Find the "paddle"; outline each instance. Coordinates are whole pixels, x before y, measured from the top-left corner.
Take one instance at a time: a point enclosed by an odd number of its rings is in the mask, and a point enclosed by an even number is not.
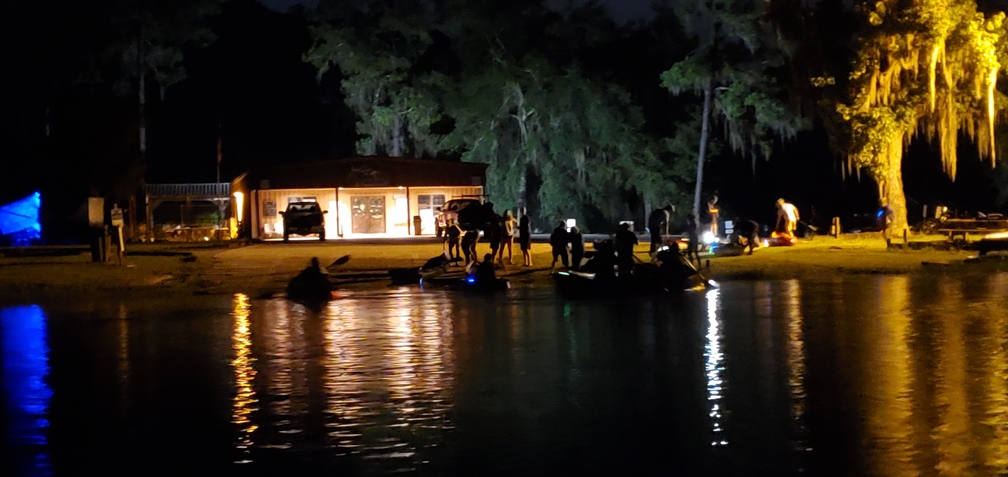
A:
[[[695,273],[704,283],[706,287],[711,288],[718,288],[708,280],[696,267],[690,260],[684,259],[680,253],[679,257],[681,263],[685,263]]]
[[[336,260],[326,267],[325,266],[325,271],[329,273],[329,269],[338,266],[344,265],[350,260],[351,256],[349,255],[344,255]]]

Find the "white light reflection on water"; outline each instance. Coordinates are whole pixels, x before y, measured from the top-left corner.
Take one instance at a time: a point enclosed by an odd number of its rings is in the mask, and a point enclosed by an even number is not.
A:
[[[423,462],[419,461],[419,450],[437,445],[437,440],[430,437],[452,428],[448,415],[451,403],[450,391],[454,386],[454,359],[451,302],[432,295],[404,294],[382,298],[380,304],[372,297],[349,297],[329,305],[324,334],[325,359],[323,380],[325,389],[327,433],[337,455],[357,455],[378,466],[400,472],[415,472]]]
[[[257,401],[253,384],[256,375],[255,366],[255,358],[251,356],[252,351],[251,332],[249,326],[250,303],[247,296],[239,293],[235,295],[232,315],[234,319],[234,328],[232,336],[232,348],[234,352],[234,357],[231,363],[234,370],[236,391],[233,401],[232,417],[231,422],[238,427],[239,436],[235,445],[242,457],[235,463],[250,463],[250,449],[253,444],[253,434],[258,426],[252,422],[251,415],[256,409]]]
[[[723,418],[727,411],[722,406],[721,402],[723,383],[721,372],[723,371],[721,346],[722,334],[719,321],[719,303],[720,295],[718,289],[711,289],[706,292],[708,317],[708,331],[706,336],[707,340],[705,347],[707,386],[710,409],[709,415],[712,423],[712,446],[724,446],[728,444],[727,438],[724,434]]]

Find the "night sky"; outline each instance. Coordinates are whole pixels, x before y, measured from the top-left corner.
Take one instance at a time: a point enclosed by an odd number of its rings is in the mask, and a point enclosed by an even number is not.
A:
[[[652,6],[652,0],[599,0],[598,3],[605,5],[617,22],[624,23],[631,21],[650,18],[653,14]],[[286,12],[291,6],[299,4],[312,8],[317,4],[317,0],[258,0],[275,11]],[[559,8],[571,1],[576,5],[586,4],[589,0],[548,0],[548,4],[554,8]]]

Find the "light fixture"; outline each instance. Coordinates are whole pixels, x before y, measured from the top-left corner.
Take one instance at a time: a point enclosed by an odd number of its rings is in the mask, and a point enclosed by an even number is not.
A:
[[[243,205],[244,195],[241,191],[236,191],[233,195],[236,201],[237,213],[237,219],[240,224],[243,218]]]

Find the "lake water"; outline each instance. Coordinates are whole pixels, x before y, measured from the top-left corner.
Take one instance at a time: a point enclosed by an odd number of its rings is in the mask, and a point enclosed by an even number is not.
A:
[[[636,301],[566,301],[547,291],[513,291],[492,298],[412,289],[349,293],[317,314],[283,300],[252,300],[244,295],[199,298],[185,303],[86,303],[0,308],[2,472],[5,476],[72,475],[298,475],[368,475],[398,473],[417,475],[1004,475],[1008,467],[1008,274],[981,275],[838,276],[809,281],[726,282],[716,290]]]

